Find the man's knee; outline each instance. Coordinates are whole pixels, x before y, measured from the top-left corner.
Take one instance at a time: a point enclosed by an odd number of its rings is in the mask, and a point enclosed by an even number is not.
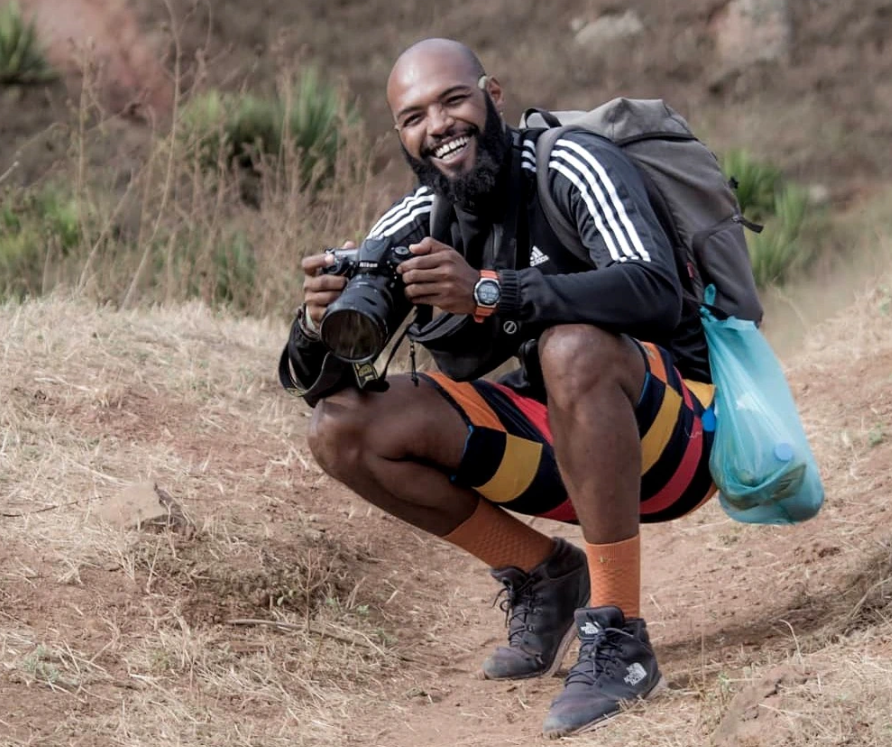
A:
[[[551,327],[541,337],[539,343],[539,354],[543,376],[550,401],[558,405],[571,405],[601,387],[619,387],[632,401],[636,400],[643,384],[645,369],[642,358],[634,343],[626,337],[610,333],[592,325],[578,324],[569,324]]]
[[[449,466],[458,461],[464,445],[465,425],[455,411],[431,385],[416,386],[407,376],[394,375],[390,380],[390,387],[385,393],[363,394],[354,389],[344,390],[316,404],[308,434],[309,447],[315,459],[325,472],[341,481],[364,468],[371,456],[394,460],[414,457]]]
[[[326,473],[336,478],[350,473],[358,468],[362,455],[370,420],[367,403],[356,390],[346,390],[321,401],[315,406],[308,433],[308,445],[315,460]]]

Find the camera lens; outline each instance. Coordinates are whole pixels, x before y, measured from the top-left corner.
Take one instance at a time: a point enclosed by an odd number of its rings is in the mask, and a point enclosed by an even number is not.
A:
[[[382,329],[378,320],[360,310],[349,308],[334,309],[325,314],[320,331],[322,342],[339,358],[350,363],[363,363],[375,358],[386,345],[386,330]]]
[[[367,363],[373,361],[384,349],[391,335],[403,321],[411,308],[411,304],[404,294],[404,287],[395,266],[412,254],[406,247],[388,247],[386,240],[367,240],[354,257],[349,258],[356,273],[347,283],[342,293],[327,309],[322,320],[319,333],[323,343],[338,358],[349,363]]]

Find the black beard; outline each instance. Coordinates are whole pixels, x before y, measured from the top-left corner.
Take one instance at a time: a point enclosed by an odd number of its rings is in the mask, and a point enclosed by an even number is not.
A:
[[[486,96],[487,117],[482,134],[476,130],[468,133],[469,137],[474,137],[477,141],[477,160],[472,172],[453,178],[448,177],[430,162],[430,158],[418,159],[411,156],[401,142],[401,149],[407,162],[421,184],[428,187],[437,195],[456,205],[464,207],[471,207],[489,197],[498,183],[498,179],[511,146],[510,134],[504,128],[501,118],[490,97]]]

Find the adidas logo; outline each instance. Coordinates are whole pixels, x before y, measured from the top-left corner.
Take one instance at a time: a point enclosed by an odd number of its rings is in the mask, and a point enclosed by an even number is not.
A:
[[[628,685],[633,686],[637,685],[640,682],[647,676],[646,671],[640,663],[635,662],[627,667],[627,674],[624,678],[624,680]]]
[[[588,620],[580,629],[582,635],[594,635],[599,634],[601,630],[600,626]]]
[[[530,266],[533,267],[537,266],[549,261],[549,257],[541,251],[535,244],[530,251]]]

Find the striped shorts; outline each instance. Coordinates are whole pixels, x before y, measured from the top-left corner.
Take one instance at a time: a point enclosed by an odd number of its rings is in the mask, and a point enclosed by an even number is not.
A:
[[[568,523],[579,523],[559,473],[548,418],[547,406],[534,399],[522,396],[505,386],[487,381],[457,382],[439,373],[423,374],[457,410],[469,428],[461,463],[451,479],[457,485],[474,490],[484,498],[518,513],[540,516]],[[711,384],[684,380],[672,363],[669,353],[656,345],[639,342],[647,367],[644,387],[635,411],[642,447],[640,510],[641,522],[659,522],[678,518],[705,503],[715,492],[708,465],[715,420],[711,410],[714,389]]]

